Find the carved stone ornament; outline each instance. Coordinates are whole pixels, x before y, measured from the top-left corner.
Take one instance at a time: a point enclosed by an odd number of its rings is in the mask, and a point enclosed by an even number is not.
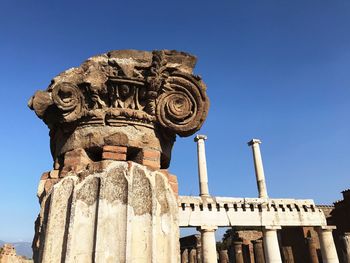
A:
[[[90,58],[80,66],[65,71],[53,79],[46,91],[37,91],[28,103],[30,108],[34,110],[38,117],[44,120],[50,129],[51,149],[56,168],[60,166],[66,152],[79,148],[85,149],[90,156],[96,156],[105,144],[120,145],[138,149],[148,148],[161,152],[161,168],[167,168],[169,164],[171,151],[176,134],[183,137],[191,135],[200,129],[207,115],[209,104],[205,86],[200,77],[192,74],[196,59],[193,55],[182,52],[165,50],[157,51],[117,50]]]

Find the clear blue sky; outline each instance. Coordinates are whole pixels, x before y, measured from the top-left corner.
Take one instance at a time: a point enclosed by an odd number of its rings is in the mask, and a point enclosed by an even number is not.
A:
[[[52,161],[49,150],[48,128],[26,107],[28,98],[38,89],[45,89],[53,77],[62,71],[79,64],[88,57],[114,49],[176,49],[191,52],[199,58],[195,72],[202,76],[207,85],[211,104],[209,115],[201,133],[208,135],[207,154],[210,190],[213,195],[255,197],[257,193],[251,152],[246,143],[252,137],[260,138],[268,189],[270,197],[303,198],[312,198],[319,204],[329,204],[341,197],[340,191],[350,187],[350,139],[350,1],[340,0],[329,1],[297,0],[162,1],[35,1],[1,0],[0,5],[0,105],[1,109],[0,150],[1,167],[0,176],[0,240],[32,240],[35,216],[39,211],[39,205],[35,195],[38,181],[42,173],[51,169]],[[171,170],[178,177],[181,195],[198,195],[196,157],[196,145],[191,138],[179,138],[174,149]]]

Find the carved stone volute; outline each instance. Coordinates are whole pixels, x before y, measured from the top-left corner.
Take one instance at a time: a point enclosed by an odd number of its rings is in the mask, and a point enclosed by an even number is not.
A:
[[[140,149],[149,148],[161,153],[161,168],[167,168],[170,160],[171,151],[176,135],[183,136],[191,135],[200,129],[207,115],[209,102],[206,92],[206,87],[201,78],[192,74],[196,59],[195,57],[183,52],[164,50],[151,52],[132,50],[117,50],[90,58],[80,66],[65,71],[53,79],[46,91],[37,91],[28,103],[30,108],[47,124],[50,130],[52,154],[55,160],[55,165],[57,169],[62,166],[65,153],[74,149],[80,148],[85,149],[90,156],[92,151],[98,152],[103,145],[117,145]],[[120,137],[127,138],[121,141]]]

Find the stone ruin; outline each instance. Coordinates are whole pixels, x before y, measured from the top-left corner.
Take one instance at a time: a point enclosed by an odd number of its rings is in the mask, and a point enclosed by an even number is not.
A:
[[[112,51],[90,58],[79,67],[70,69],[54,78],[46,91],[37,91],[29,102],[29,106],[50,128],[50,145],[54,162],[53,169],[42,176],[38,188],[41,210],[35,225],[35,236],[33,242],[34,262],[180,262],[215,263],[218,259],[216,247],[215,232],[218,227],[248,227],[261,229],[261,238],[254,240],[254,261],[261,263],[282,263],[278,232],[282,228],[303,227],[316,229],[324,263],[339,263],[332,234],[333,226],[328,226],[324,213],[312,200],[278,199],[269,198],[266,185],[260,149],[260,140],[254,139],[247,144],[252,147],[259,196],[255,198],[216,197],[209,194],[205,149],[206,135],[196,135],[198,158],[199,196],[178,196],[177,178],[167,171],[171,158],[171,152],[176,136],[190,136],[200,129],[207,116],[209,104],[205,86],[200,77],[192,73],[196,61],[195,57],[183,52],[164,50],[151,52],[131,50]],[[201,236],[192,238],[193,245],[187,244],[187,249],[179,249],[179,231],[180,227],[196,227]],[[242,242],[234,242],[234,262],[244,262],[242,254]],[[309,242],[311,262],[318,263],[314,242]],[[228,263],[229,259],[227,249],[219,252],[220,263]]]
[[[36,221],[33,248],[35,262],[178,262],[180,254],[179,247],[179,227],[177,193],[177,178],[167,172],[171,157],[171,152],[176,136],[186,137],[198,131],[206,118],[209,106],[205,85],[199,76],[192,73],[197,58],[184,52],[164,50],[151,52],[131,50],[119,50],[92,57],[78,67],[67,70],[55,77],[45,91],[37,91],[29,102],[29,107],[43,120],[50,130],[50,149],[54,161],[53,170],[43,174],[39,183],[38,194],[41,206],[40,214]]]

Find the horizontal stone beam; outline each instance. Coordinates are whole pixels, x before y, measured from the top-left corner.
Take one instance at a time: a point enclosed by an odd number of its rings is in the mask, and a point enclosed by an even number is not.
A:
[[[204,225],[209,225],[222,227],[237,226],[327,226],[326,219],[322,210],[317,207],[312,200],[280,199],[250,198],[213,197],[205,198],[185,196],[180,196],[178,200],[179,206],[179,211],[180,227],[198,227]]]

